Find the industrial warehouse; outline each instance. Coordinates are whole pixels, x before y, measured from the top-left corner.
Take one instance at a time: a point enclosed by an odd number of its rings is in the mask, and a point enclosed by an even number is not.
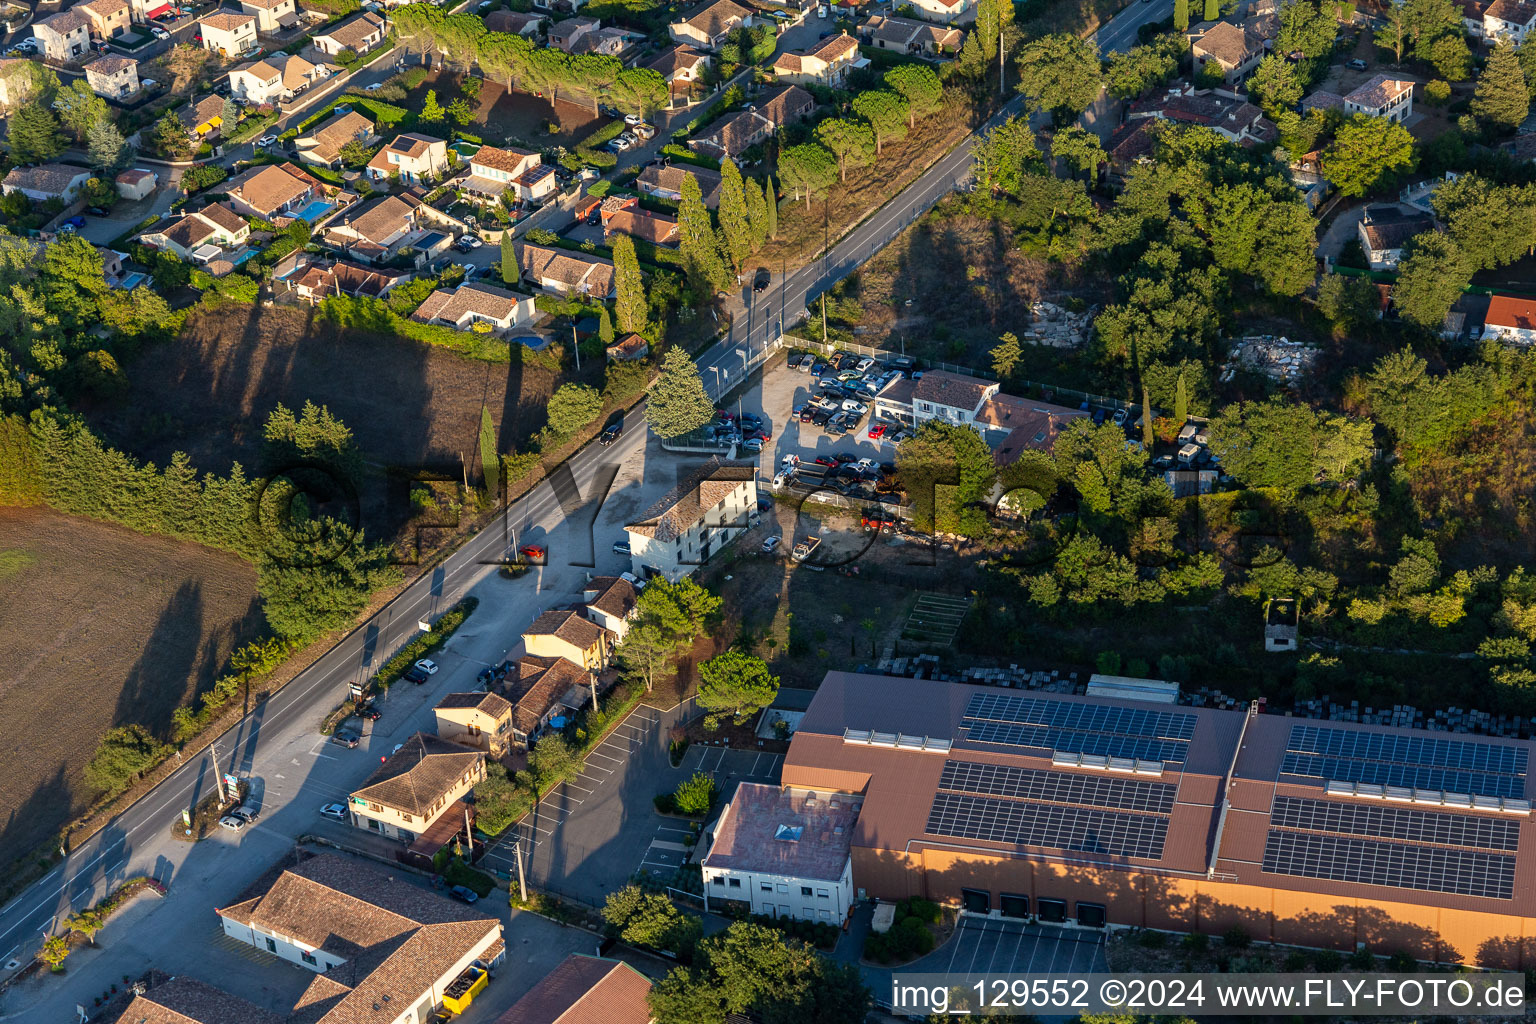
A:
[[[828,673],[797,730],[783,767],[784,800],[756,800],[724,811],[703,868],[709,897],[749,901],[757,911],[803,916],[794,894],[829,884],[825,876],[796,887],[795,866],[808,861],[801,844],[845,849],[855,896],[892,900],[916,896],[960,904],[973,913],[1220,934],[1239,926],[1255,939],[1304,946],[1408,953],[1422,960],[1528,967],[1536,894],[1530,866],[1529,742],[1184,706],[904,678]]]

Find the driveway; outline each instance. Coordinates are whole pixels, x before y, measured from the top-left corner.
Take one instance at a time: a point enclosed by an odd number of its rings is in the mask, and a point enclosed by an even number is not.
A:
[[[131,202],[122,200],[112,208],[108,217],[102,218],[85,216],[86,224],[79,232],[82,237],[96,245],[105,245],[127,232],[137,227],[151,216],[162,217],[167,213],[179,193],[177,188],[183,169],[152,165],[152,169],[160,176],[158,189],[145,199]]]

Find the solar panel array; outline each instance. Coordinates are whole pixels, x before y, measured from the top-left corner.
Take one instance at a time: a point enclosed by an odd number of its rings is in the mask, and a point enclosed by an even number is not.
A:
[[[1342,803],[1277,795],[1273,802],[1270,821],[1274,827],[1492,850],[1514,852],[1518,849],[1519,825],[1515,820],[1480,816],[1410,810],[1383,806]]]
[[[950,760],[945,763],[938,788],[948,791],[1162,814],[1171,813],[1176,793],[1173,785],[980,763]]]
[[[952,793],[938,792],[935,798],[925,830],[928,834],[1135,858],[1160,859],[1166,839],[1168,818],[1119,813],[1055,804],[1044,804]]]
[[[1305,725],[1294,725],[1279,770],[1285,775],[1520,799],[1525,794],[1528,752],[1525,748],[1507,744],[1442,739],[1425,736],[1405,736]]]
[[[1047,750],[1182,763],[1187,759],[1188,742],[1193,737],[1197,715],[1040,699],[1001,694],[980,693],[972,695],[960,724],[971,742],[1042,748]]]
[[[1419,846],[1312,833],[1271,830],[1267,836],[1262,869],[1270,873],[1509,900],[1514,892],[1515,856],[1433,846]]]

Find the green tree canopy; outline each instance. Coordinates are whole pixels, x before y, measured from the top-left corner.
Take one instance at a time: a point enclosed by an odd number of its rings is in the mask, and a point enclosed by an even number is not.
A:
[[[721,162],[721,183],[717,211],[725,252],[733,268],[740,272],[756,247],[753,227],[747,201],[746,188],[741,175],[734,162],[728,157]]]
[[[52,110],[39,104],[25,104],[13,111],[8,119],[8,141],[11,160],[17,164],[41,162],[51,160],[64,151],[66,141],[60,130],[59,122]]]
[[[590,386],[573,382],[561,385],[549,399],[547,407],[548,422],[545,428],[546,449],[557,447],[594,421],[601,412],[602,402],[600,393]]]
[[[1400,314],[1409,321],[1427,330],[1439,331],[1451,307],[1470,282],[1473,270],[1470,262],[1453,239],[1439,232],[1427,231],[1410,240],[1399,265],[1399,276],[1393,292],[1393,300]]]
[[[619,330],[628,333],[643,333],[647,324],[647,305],[642,276],[632,238],[628,234],[620,233],[614,237],[612,249],[615,272],[616,303],[615,308]]]
[[[603,911],[603,918],[612,934],[623,942],[683,955],[689,954],[702,933],[702,920],[694,915],[684,915],[664,894],[645,891],[632,884],[608,894]]]
[[[779,681],[761,658],[735,650],[729,650],[699,665],[700,686],[697,698],[698,705],[709,713],[707,720],[712,726],[728,713],[738,725],[745,723],[752,715],[771,704],[778,692]]]
[[[710,296],[728,285],[729,275],[710,213],[703,200],[702,192],[695,175],[690,172],[684,175],[679,206],[679,252],[690,280],[697,289]]]
[[[1107,158],[1099,137],[1076,123],[1060,129],[1052,139],[1051,148],[1052,156],[1078,174],[1086,173],[1090,181],[1096,183],[1099,167]]]
[[[116,793],[144,772],[154,767],[170,753],[170,747],[157,741],[142,725],[128,724],[107,730],[85,770],[86,781],[102,792]]]
[[[1414,167],[1413,138],[1401,125],[1385,118],[1356,114],[1340,126],[1334,141],[1323,154],[1323,172],[1339,189],[1342,195],[1350,197],[1362,196],[1371,191],[1389,187]]]
[[[928,65],[920,63],[898,65],[885,73],[884,80],[888,87],[903,97],[907,104],[909,121],[909,126],[915,127],[915,120],[924,118],[937,111],[943,99],[943,88],[937,73]]]
[[[989,530],[986,501],[990,493],[996,472],[990,449],[973,428],[930,419],[921,425],[914,436],[898,448],[896,462],[898,476],[912,500],[915,525],[926,532],[954,533],[969,537],[980,536]]]
[[[876,155],[875,133],[869,124],[862,121],[835,117],[824,120],[817,125],[815,131],[817,139],[837,159],[839,173],[842,180],[846,181],[846,174],[849,167],[859,168],[868,166],[874,163]]]
[[[1474,269],[1488,269],[1512,263],[1526,254],[1536,233],[1536,186],[1498,185],[1478,173],[1465,173],[1439,184],[1432,198],[1435,213]]]
[[[1026,43],[1021,49],[1016,63],[1020,78],[1018,91],[1051,112],[1058,125],[1076,118],[1097,98],[1102,83],[1100,63],[1093,44],[1074,35],[1064,33],[1043,36]]]
[[[647,418],[653,431],[662,439],[673,439],[708,424],[715,416],[714,405],[705,391],[697,366],[681,348],[672,347],[663,358],[659,378],[650,393],[647,409]]]
[[[909,109],[906,101],[900,93],[886,89],[882,90],[869,90],[856,95],[851,104],[853,111],[868,122],[873,133],[877,155],[885,143],[901,139],[907,134]]]
[[[1248,92],[1267,113],[1280,110],[1289,110],[1297,105],[1303,96],[1304,86],[1299,77],[1296,66],[1277,53],[1262,59],[1248,82]]]
[[[1507,40],[1499,40],[1478,78],[1475,92],[1471,105],[1471,113],[1481,121],[1498,132],[1511,132],[1523,122],[1529,112],[1530,97],[1515,49]]]
[[[778,161],[778,168],[781,181],[797,200],[803,196],[809,209],[811,199],[822,195],[838,176],[837,162],[831,153],[821,145],[812,143],[793,146],[781,151]]]
[[[974,159],[973,173],[980,184],[989,191],[1000,192],[1015,196],[1021,196],[1027,169],[1039,161],[1040,155],[1027,118],[1010,117],[978,139],[973,149]]]
[[[1326,415],[1297,404],[1274,400],[1262,403],[1244,403],[1227,407],[1210,421],[1210,446],[1227,472],[1250,487],[1276,487],[1294,491],[1325,479],[1343,481],[1364,465],[1372,448],[1372,427],[1369,421]]]

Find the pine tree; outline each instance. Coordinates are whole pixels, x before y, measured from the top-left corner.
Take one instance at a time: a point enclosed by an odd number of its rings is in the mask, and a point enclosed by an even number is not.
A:
[[[424,100],[419,120],[425,123],[442,123],[447,115],[437,99],[435,89],[429,89]]]
[[[1177,31],[1182,32],[1187,30],[1189,25],[1189,0],[1175,0],[1174,13],[1174,26]]]
[[[1490,124],[1502,131],[1512,130],[1522,122],[1529,112],[1530,98],[1515,49],[1506,42],[1501,41],[1490,56],[1478,80],[1470,111],[1480,120]]]
[[[1220,19],[1220,5],[1219,0],[1205,0],[1204,9],[1204,20],[1208,22],[1214,22]]]
[[[766,219],[765,217],[766,232],[769,239],[776,240],[778,223],[778,195],[776,185],[771,175],[766,179],[765,187]]]
[[[227,131],[233,128],[239,121],[240,107],[237,101],[232,97],[226,97],[221,109],[221,117],[223,128]]]
[[[599,310],[599,339],[605,349],[614,343],[614,327],[607,304],[602,304]]]
[[[695,175],[690,172],[685,175],[681,188],[681,198],[679,206],[680,252],[684,265],[695,288],[709,296],[727,287],[729,277],[720,249],[719,241],[708,210],[703,201],[701,189]]]
[[[483,405],[479,435],[479,444],[481,464],[487,494],[493,502],[500,499],[500,460],[497,448],[496,435],[489,408]]]
[[[1007,332],[1001,336],[999,344],[992,349],[990,353],[994,370],[1000,379],[1004,379],[1010,376],[1022,356],[1022,350],[1018,337],[1011,332]]]
[[[750,256],[754,248],[752,240],[753,231],[742,176],[733,161],[728,157],[721,162],[721,185],[719,194],[718,213],[719,224],[725,239],[725,248],[733,268],[739,272]]]
[[[710,422],[715,414],[714,406],[704,389],[697,366],[680,347],[671,347],[664,357],[659,377],[651,390],[647,407],[647,419],[653,431],[664,440],[678,437]]]
[[[517,259],[511,229],[503,231],[500,245],[501,251],[501,277],[504,284],[515,285],[520,281],[520,269]]]
[[[50,160],[59,155],[65,148],[65,140],[60,130],[59,121],[51,110],[39,103],[31,103],[22,106],[10,115],[8,126],[8,138],[12,162],[23,164]]]
[[[1181,368],[1177,378],[1175,396],[1174,421],[1181,426],[1188,421],[1188,398],[1183,369]]]
[[[615,271],[615,284],[617,297],[615,305],[618,329],[626,333],[641,333],[645,330],[648,312],[642,277],[632,238],[626,234],[615,235],[612,249]]]

